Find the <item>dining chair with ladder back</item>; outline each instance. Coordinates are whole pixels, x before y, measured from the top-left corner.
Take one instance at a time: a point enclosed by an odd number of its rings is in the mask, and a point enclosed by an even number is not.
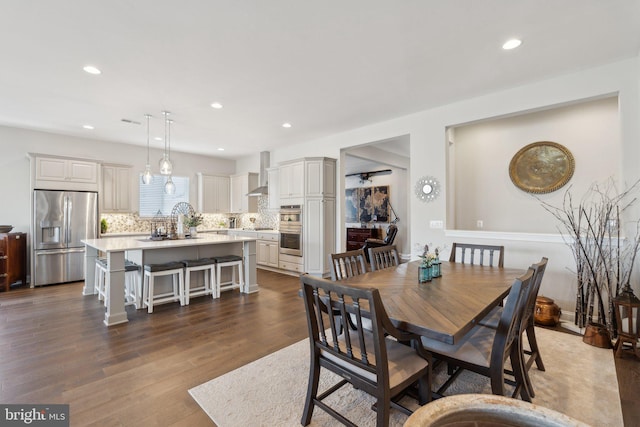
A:
[[[300,277],[309,332],[310,354],[310,366],[307,393],[301,423],[306,426],[310,423],[314,409],[317,406],[348,427],[356,425],[326,403],[324,399],[348,383],[374,397],[377,401],[374,407],[376,412],[377,426],[388,426],[391,406],[410,416],[411,411],[396,402],[408,389],[417,386],[419,404],[425,404],[431,400],[431,357],[422,347],[419,336],[398,330],[392,324],[386,313],[378,290],[373,288],[356,288],[305,274]],[[340,381],[322,393],[318,393],[321,367],[342,376]],[[340,328],[348,316],[353,316],[355,328]],[[371,321],[371,329],[363,328],[366,309],[366,318]]]
[[[340,280],[366,273],[367,271],[365,259],[365,254],[363,249],[358,249],[356,250],[349,251],[341,253],[330,254],[331,266],[331,276],[332,280]]]
[[[530,267],[525,274],[514,281],[503,309],[497,329],[477,325],[460,340],[453,345],[429,338],[422,337],[422,343],[426,350],[432,353],[434,358],[445,362],[451,367],[457,368],[436,393],[442,395],[464,369],[490,378],[492,393],[498,395],[505,395],[505,382],[515,387],[512,397],[520,395],[523,400],[531,401],[524,377],[524,370],[520,353],[520,319],[524,311],[531,285],[534,270]],[[505,364],[509,358],[516,381],[505,378]]]
[[[528,372],[535,361],[538,370],[546,371],[539,350],[535,333],[534,316],[536,300],[549,258],[543,257],[539,263],[532,264],[531,267],[534,271],[531,287],[521,321],[520,331],[521,335],[526,332],[529,348],[525,349],[521,345],[521,353],[523,364],[525,378],[531,397],[535,397],[535,393]],[[484,318],[477,323],[484,326],[496,329],[498,325],[504,307],[496,307]],[[521,343],[524,344],[524,340],[521,337]],[[512,375],[512,372],[506,372]]]
[[[494,266],[494,259],[497,263],[497,267],[504,268],[504,246],[485,245],[460,243],[453,243],[450,255],[449,262],[457,262]],[[488,259],[485,264],[485,253],[488,253]],[[476,252],[477,252],[480,257],[476,258]],[[456,255],[460,251],[460,256]],[[497,257],[493,256],[497,253]]]
[[[399,256],[395,245],[388,246],[384,246],[369,249],[369,255],[371,270],[374,271],[383,269],[388,268],[399,265]]]

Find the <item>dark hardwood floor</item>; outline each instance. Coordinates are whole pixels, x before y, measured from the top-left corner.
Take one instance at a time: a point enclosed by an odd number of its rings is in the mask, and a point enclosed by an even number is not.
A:
[[[214,425],[186,391],[191,388],[300,340],[307,336],[303,304],[297,293],[299,286],[297,278],[259,269],[260,292],[249,296],[227,291],[219,300],[203,297],[192,299],[188,307],[171,304],[157,306],[152,315],[128,307],[129,323],[108,328],[103,325],[104,309],[96,297],[81,295],[83,282],[32,289],[20,288],[0,293],[0,403],[70,403],[71,426],[209,426]],[[640,361],[629,355],[616,360],[625,426],[640,425],[640,410],[636,400],[640,392]]]

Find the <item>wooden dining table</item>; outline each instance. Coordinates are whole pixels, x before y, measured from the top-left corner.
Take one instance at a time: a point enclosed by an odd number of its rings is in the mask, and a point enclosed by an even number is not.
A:
[[[515,279],[524,274],[527,270],[447,262],[441,262],[442,276],[425,283],[418,283],[418,267],[422,261],[412,261],[398,266],[367,273],[340,281],[351,286],[378,289],[388,316],[397,328],[448,343],[453,345],[472,328],[507,296]]]

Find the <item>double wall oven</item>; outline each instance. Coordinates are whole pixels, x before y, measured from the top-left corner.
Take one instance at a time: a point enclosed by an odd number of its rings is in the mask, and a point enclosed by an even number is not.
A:
[[[279,229],[280,235],[280,243],[279,248],[280,254],[283,254],[302,257],[303,253],[303,249],[302,218],[302,209],[300,205],[288,205],[286,206],[281,206],[280,213]]]

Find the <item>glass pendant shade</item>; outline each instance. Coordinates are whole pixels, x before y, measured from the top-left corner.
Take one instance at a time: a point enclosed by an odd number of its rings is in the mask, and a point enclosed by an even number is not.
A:
[[[165,193],[170,195],[175,193],[175,189],[176,189],[175,185],[172,180],[171,176],[169,175],[166,183],[164,189]]]
[[[170,132],[171,120],[167,119],[170,113],[166,111],[161,112],[165,117],[165,147],[163,155],[159,162],[160,172],[163,175],[172,175],[172,163],[170,159]]]
[[[153,179],[153,175],[149,162],[149,121],[152,116],[148,114],[145,115],[147,122],[147,158],[146,167],[144,172],[142,176],[142,180],[143,184],[147,185],[151,183]]]
[[[153,176],[150,165],[148,163],[142,176],[142,182],[147,185],[151,183],[153,180]]]
[[[160,172],[163,175],[171,175],[172,173],[172,164],[169,158],[167,153],[164,153],[162,158],[161,158],[159,162]]]

